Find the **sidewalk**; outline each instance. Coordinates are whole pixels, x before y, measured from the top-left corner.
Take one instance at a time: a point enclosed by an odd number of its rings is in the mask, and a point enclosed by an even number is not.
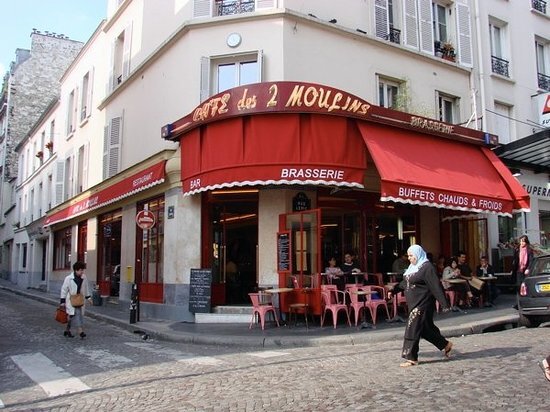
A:
[[[378,323],[374,329],[362,329],[340,324],[334,330],[330,321],[321,329],[317,323],[307,329],[303,323],[290,327],[286,326],[276,327],[274,323],[266,323],[266,328],[263,332],[258,324],[249,330],[247,324],[240,323],[230,324],[199,324],[149,319],[145,319],[130,325],[129,307],[127,303],[115,304],[104,304],[101,306],[88,306],[85,315],[131,331],[146,334],[155,339],[198,344],[209,344],[229,346],[260,347],[269,347],[273,348],[290,347],[365,344],[363,343],[402,340],[405,324],[397,322],[391,323],[385,321],[384,316],[380,314]],[[492,308],[473,309],[463,312],[452,312],[436,315],[435,322],[446,337],[483,333],[487,331],[515,327],[518,321],[517,311],[511,307],[516,303],[516,296],[512,294],[501,294]],[[0,279],[0,289],[32,299],[57,306],[60,300],[56,295],[36,289],[23,289],[4,279]],[[52,321],[54,314],[52,310]]]

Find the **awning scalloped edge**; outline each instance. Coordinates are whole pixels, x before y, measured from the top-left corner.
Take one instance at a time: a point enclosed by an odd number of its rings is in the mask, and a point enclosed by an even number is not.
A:
[[[191,195],[210,190],[217,190],[225,188],[251,186],[259,185],[263,186],[272,185],[318,185],[331,186],[355,188],[363,189],[364,185],[357,183],[317,180],[257,180],[255,181],[242,181],[226,182],[219,184],[205,186],[191,191],[184,192],[184,196]]]

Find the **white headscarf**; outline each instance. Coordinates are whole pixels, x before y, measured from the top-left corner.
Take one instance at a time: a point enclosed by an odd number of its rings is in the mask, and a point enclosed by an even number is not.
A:
[[[411,263],[407,269],[404,274],[405,277],[408,277],[416,273],[423,264],[428,261],[426,253],[420,245],[413,245],[408,248],[407,253],[415,256],[417,260],[416,265]]]

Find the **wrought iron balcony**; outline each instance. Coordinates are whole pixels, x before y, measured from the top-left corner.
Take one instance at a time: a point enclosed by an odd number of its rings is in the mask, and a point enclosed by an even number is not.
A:
[[[531,1],[532,5],[532,8],[544,14],[546,14],[546,8],[547,2],[544,0],[533,0]]]
[[[401,31],[399,29],[391,28],[390,27],[390,31],[388,35],[388,40],[393,43],[400,44],[400,35]]]
[[[509,74],[509,63],[508,61],[501,58],[495,56],[491,56],[492,62],[492,72],[506,77],[510,77]]]
[[[216,7],[218,16],[231,15],[239,14],[249,12],[255,12],[255,0],[216,0]]]
[[[550,76],[540,73],[538,73],[538,87],[541,89],[545,90],[550,91]]]

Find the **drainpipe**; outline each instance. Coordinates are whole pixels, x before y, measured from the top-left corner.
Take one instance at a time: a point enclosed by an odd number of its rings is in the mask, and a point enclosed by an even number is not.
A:
[[[485,121],[486,102],[485,97],[485,83],[484,79],[485,75],[484,71],[483,58],[481,29],[480,15],[479,4],[479,0],[474,0],[474,15],[476,31],[476,38],[478,57],[479,81],[480,95],[481,111],[482,129],[483,131],[487,130],[487,125]],[[477,113],[476,116],[477,119]]]

